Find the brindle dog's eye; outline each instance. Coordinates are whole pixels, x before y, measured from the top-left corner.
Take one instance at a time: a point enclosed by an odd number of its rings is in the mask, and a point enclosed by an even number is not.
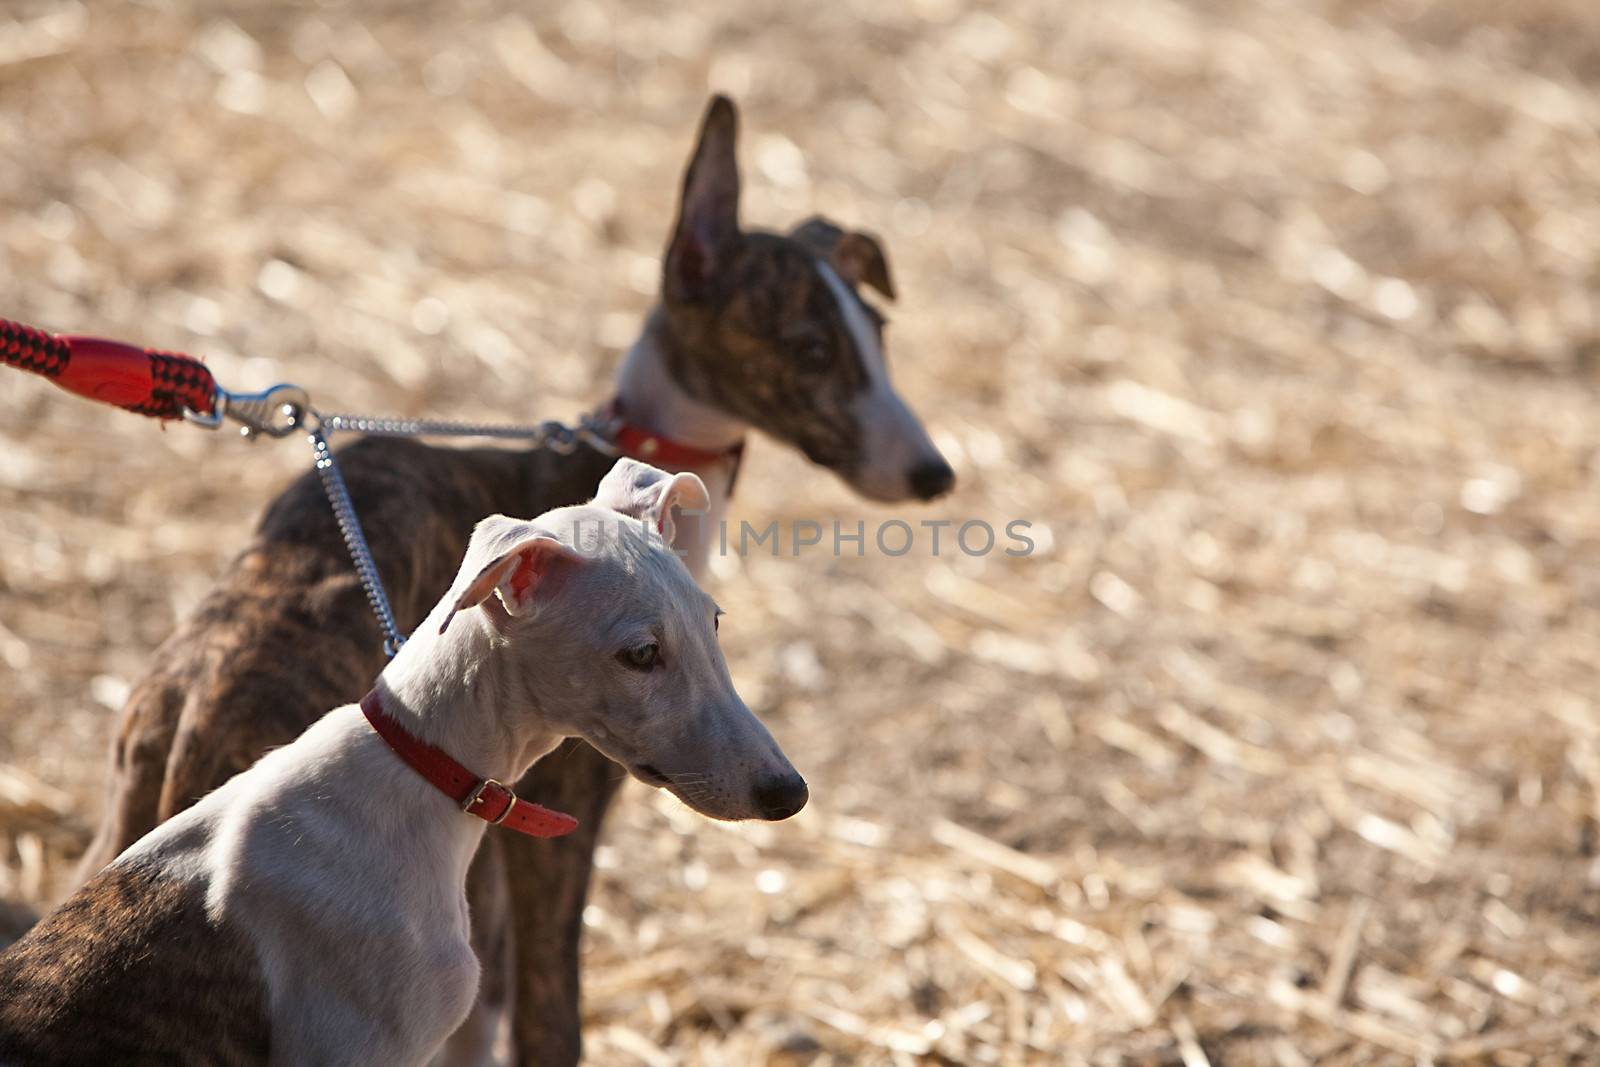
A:
[[[802,369],[811,370],[822,370],[827,368],[831,362],[831,352],[827,344],[819,340],[813,340],[800,343],[794,346],[795,358]]]
[[[618,657],[625,667],[641,671],[649,671],[659,665],[659,645],[653,642],[645,644],[619,652]]]

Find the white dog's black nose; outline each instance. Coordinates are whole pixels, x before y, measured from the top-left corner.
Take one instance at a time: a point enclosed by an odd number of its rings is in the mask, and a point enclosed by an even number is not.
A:
[[[803,778],[792,771],[786,774],[765,779],[756,785],[754,793],[755,805],[762,818],[771,821],[786,819],[800,811],[806,805],[809,795],[808,788]]]
[[[910,471],[909,480],[913,492],[919,499],[930,500],[942,495],[951,489],[955,480],[955,473],[948,463],[941,458],[937,458],[921,463]]]

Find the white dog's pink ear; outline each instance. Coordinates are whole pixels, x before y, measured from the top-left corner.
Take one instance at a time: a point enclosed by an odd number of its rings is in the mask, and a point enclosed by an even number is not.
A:
[[[581,557],[560,542],[546,535],[539,535],[515,545],[486,565],[458,596],[440,626],[439,632],[443,633],[458,612],[477,606],[496,593],[507,615],[518,616],[526,613],[538,599],[541,587],[551,575],[562,567],[581,563]]]
[[[641,519],[656,530],[669,545],[676,538],[672,509],[677,508],[704,513],[710,506],[709,493],[701,479],[693,473],[685,472],[672,475],[660,490],[653,504]]]
[[[704,511],[710,506],[709,493],[699,477],[691,473],[670,474],[660,469],[629,458],[619,460],[598,486],[594,503],[642,521],[670,544],[676,534],[672,514],[673,508]]]

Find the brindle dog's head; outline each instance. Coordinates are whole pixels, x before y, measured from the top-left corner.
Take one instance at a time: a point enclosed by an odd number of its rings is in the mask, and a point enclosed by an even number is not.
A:
[[[870,498],[887,501],[934,498],[951,489],[955,475],[921,424],[891,386],[884,355],[884,318],[857,290],[864,283],[889,300],[895,296],[887,259],[879,243],[866,233],[848,232],[821,218],[810,219],[787,234],[742,230],[738,221],[737,114],[733,103],[720,95],[711,101],[686,173],[678,216],[664,262],[663,301],[668,335],[661,340],[672,375],[689,394],[791,444]]]

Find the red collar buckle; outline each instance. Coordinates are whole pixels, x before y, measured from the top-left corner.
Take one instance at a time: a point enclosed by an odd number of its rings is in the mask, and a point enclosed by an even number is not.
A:
[[[502,825],[525,835],[536,837],[557,837],[572,833],[579,825],[572,816],[518,798],[512,790],[495,779],[478,777],[440,749],[415,737],[383,709],[378,691],[374,689],[361,699],[360,707],[374,730],[397,755],[423,778],[455,802],[465,812],[497,826]]]

